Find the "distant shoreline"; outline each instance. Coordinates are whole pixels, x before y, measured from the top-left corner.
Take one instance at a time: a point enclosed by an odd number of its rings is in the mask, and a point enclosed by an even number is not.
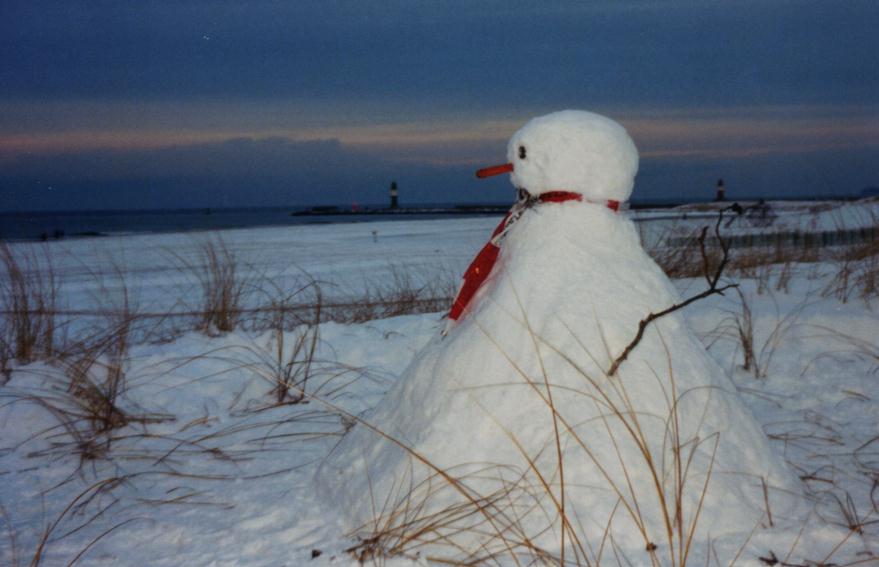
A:
[[[417,204],[394,209],[381,205],[367,205],[354,208],[333,205],[294,208],[288,207],[199,208],[193,209],[103,210],[67,211],[0,212],[0,241],[58,241],[66,239],[178,232],[201,232],[218,230],[311,225],[354,222],[368,222],[416,219],[420,220],[468,217],[499,216],[508,211],[512,202],[502,203],[447,204]],[[645,201],[632,202],[630,208],[634,210],[654,209],[665,210],[680,207],[709,210],[718,206],[714,201]],[[769,202],[843,202],[856,200],[852,198],[823,199],[798,197],[787,199],[773,199]],[[744,204],[758,199],[738,199]]]
[[[467,216],[503,214],[510,209],[510,204],[503,205],[460,205],[441,207],[425,207],[421,206],[390,208],[367,208],[345,209],[333,206],[319,206],[292,212],[290,216],[342,216],[375,215],[407,216],[412,215],[452,215]],[[632,209],[663,209],[681,206],[685,203],[636,203],[631,206]]]
[[[242,207],[227,206],[158,208],[110,209],[42,210],[0,210],[0,217],[53,215],[57,216],[78,215],[162,214],[221,214],[231,212],[262,212],[279,211],[291,213],[319,208],[335,208],[341,210],[349,210],[353,205],[324,204],[318,205],[240,206]],[[761,200],[785,202],[792,201],[856,201],[873,195],[827,195],[757,196],[752,195],[728,196],[726,201],[731,202],[740,201],[744,202]],[[438,208],[442,209],[473,208],[496,208],[506,210],[514,203],[512,197],[510,201],[502,202],[451,203],[414,203],[400,206],[400,209],[419,209]],[[676,199],[666,198],[636,199],[631,202],[631,209],[658,208],[669,208],[690,204],[705,204],[714,202],[713,199]],[[361,214],[365,211],[390,210],[386,204],[363,204],[359,208]]]

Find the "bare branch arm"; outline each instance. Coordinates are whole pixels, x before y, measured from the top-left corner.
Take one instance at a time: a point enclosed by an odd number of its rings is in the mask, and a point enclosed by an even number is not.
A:
[[[608,376],[614,376],[621,365],[642,340],[646,328],[654,321],[673,312],[681,309],[697,301],[716,294],[723,295],[724,291],[738,286],[738,284],[731,284],[723,286],[718,286],[722,274],[729,261],[729,244],[721,237],[719,228],[725,211],[729,210],[733,207],[727,207],[721,210],[714,228],[714,232],[722,252],[721,260],[712,274],[710,270],[708,255],[706,249],[706,239],[708,227],[703,228],[698,239],[703,268],[703,274],[708,285],[706,289],[701,292],[658,312],[652,312],[639,322],[637,333],[633,339],[615,359],[607,373]]]

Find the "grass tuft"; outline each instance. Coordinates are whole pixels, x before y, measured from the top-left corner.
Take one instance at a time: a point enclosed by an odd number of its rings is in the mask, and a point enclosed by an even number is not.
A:
[[[40,358],[50,358],[54,355],[57,326],[56,319],[56,307],[60,285],[56,277],[49,248],[44,245],[38,250],[34,247],[18,246],[14,248],[4,242],[0,242],[0,309],[3,314],[0,330],[0,369],[8,376],[8,363],[11,358],[24,365]]]

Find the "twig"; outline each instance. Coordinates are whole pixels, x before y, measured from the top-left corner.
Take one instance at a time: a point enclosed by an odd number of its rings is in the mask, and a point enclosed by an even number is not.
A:
[[[698,239],[702,261],[704,275],[708,288],[701,292],[669,307],[661,311],[649,314],[639,322],[638,330],[635,336],[622,352],[613,362],[607,373],[610,377],[614,376],[621,365],[640,342],[648,325],[658,319],[683,308],[699,300],[716,294],[723,295],[724,291],[738,286],[738,284],[730,284],[722,286],[718,286],[722,274],[729,260],[729,244],[721,237],[719,228],[722,221],[724,212],[731,209],[730,206],[720,210],[714,229],[714,233],[722,252],[722,256],[715,272],[711,273],[705,244],[708,228],[707,226],[703,228]]]

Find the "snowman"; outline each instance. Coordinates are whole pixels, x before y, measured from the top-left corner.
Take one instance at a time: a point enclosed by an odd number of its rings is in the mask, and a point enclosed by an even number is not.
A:
[[[703,552],[707,541],[731,541],[719,554],[738,547],[752,530],[768,529],[799,503],[797,482],[771,448],[760,426],[741,403],[730,380],[712,360],[678,311],[656,320],[613,376],[608,369],[630,341],[643,317],[681,301],[672,283],[642,249],[637,231],[625,211],[638,167],[638,151],[622,125],[591,112],[567,110],[532,119],[513,135],[507,148],[507,164],[479,170],[480,176],[508,173],[520,198],[469,267],[445,329],[420,352],[376,408],[359,418],[322,464],[316,479],[322,499],[339,514],[347,534],[366,543],[380,542],[392,551],[409,549],[453,561],[484,561],[487,557],[532,555],[563,563],[616,561],[607,554],[621,553],[634,564],[683,564],[696,546]]]

